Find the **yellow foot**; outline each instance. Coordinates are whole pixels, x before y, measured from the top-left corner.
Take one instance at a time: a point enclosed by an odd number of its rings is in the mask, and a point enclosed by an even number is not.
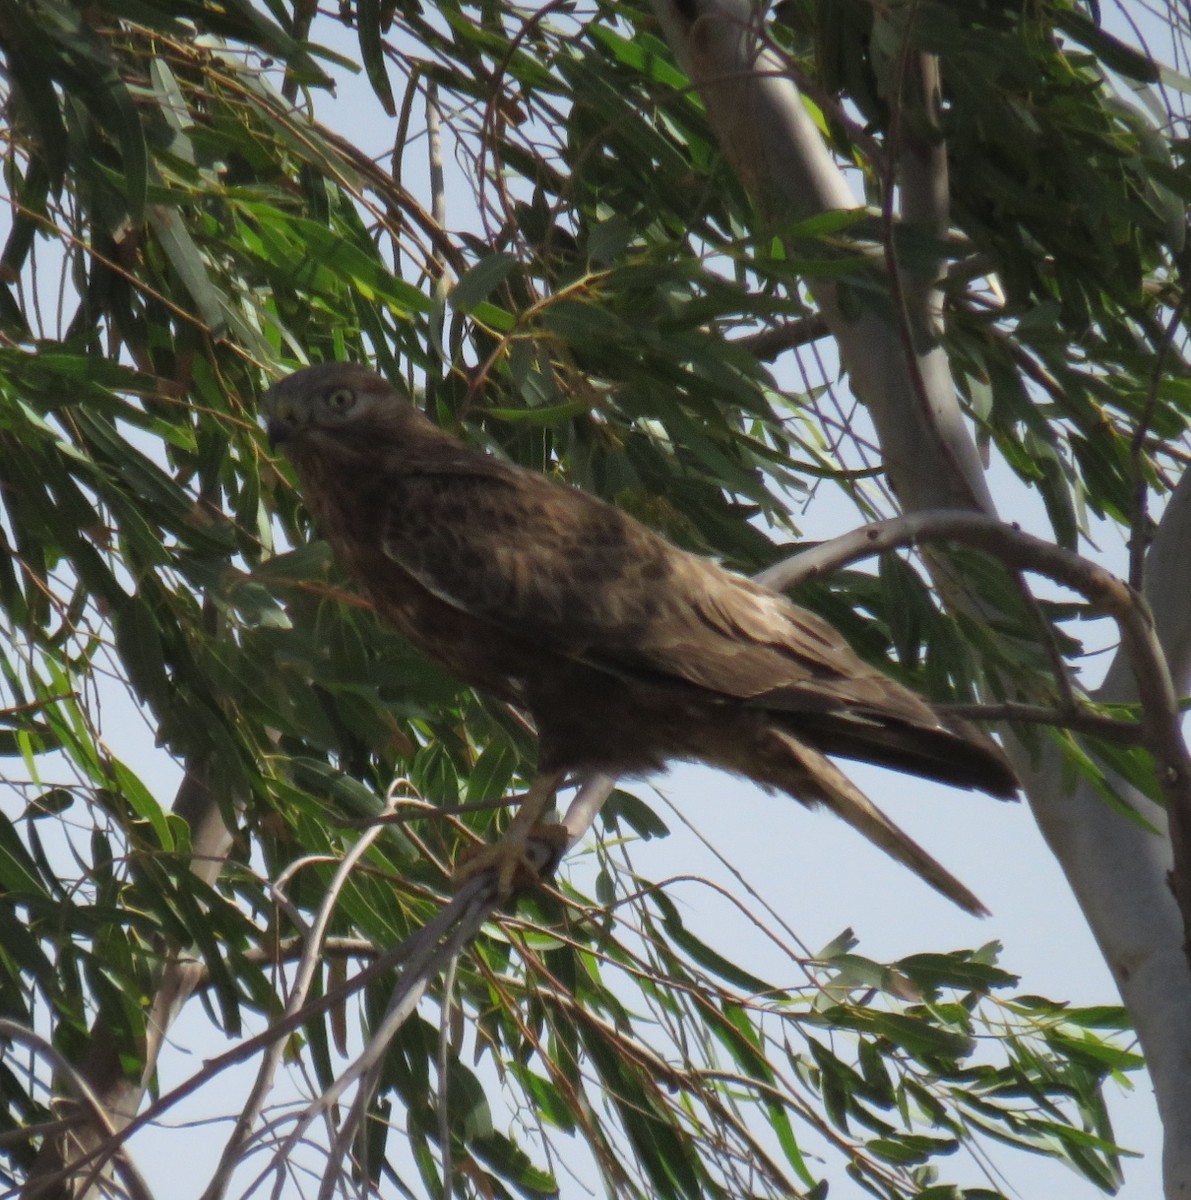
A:
[[[466,849],[454,869],[452,881],[456,889],[479,874],[494,872],[498,895],[502,902],[519,893],[530,890],[542,883],[543,877],[530,854],[530,842],[545,843],[553,850],[547,865],[546,878],[557,863],[566,847],[569,835],[566,826],[559,824],[537,824],[524,833],[511,833],[497,843]]]

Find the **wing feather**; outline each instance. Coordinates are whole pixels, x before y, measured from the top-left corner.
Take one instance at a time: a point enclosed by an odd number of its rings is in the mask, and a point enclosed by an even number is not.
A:
[[[857,722],[893,718],[936,726],[931,708],[863,662],[824,620],[711,561],[679,550],[599,499],[483,457],[465,454],[403,470],[394,476],[382,533],[384,551],[431,593],[458,609],[609,672],[656,685],[689,688],[790,712],[849,712]]]

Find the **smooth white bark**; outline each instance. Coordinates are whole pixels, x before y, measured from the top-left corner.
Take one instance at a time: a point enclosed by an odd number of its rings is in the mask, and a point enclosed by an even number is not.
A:
[[[1066,871],[1067,859],[1081,863],[1080,886],[1071,883],[1115,977],[1145,1050],[1164,1130],[1163,1174],[1167,1200],[1191,1198],[1191,982],[1185,946],[1187,936],[1167,884],[1171,863],[1170,843],[1147,834],[1114,813],[1085,789],[1068,798],[1051,786],[1045,806],[1034,806],[1041,828]],[[1191,688],[1191,474],[1184,476],[1171,496],[1146,559],[1145,591],[1176,690],[1185,696]],[[1105,702],[1131,702],[1137,697],[1137,685],[1122,654],[1117,653],[1095,698]],[[1161,829],[1165,815],[1135,793],[1132,802]],[[1122,881],[1118,887],[1096,888],[1096,874]]]

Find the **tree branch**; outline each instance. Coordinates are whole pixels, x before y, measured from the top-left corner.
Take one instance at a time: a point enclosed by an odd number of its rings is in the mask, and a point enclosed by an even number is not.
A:
[[[1072,708],[1006,702],[983,704],[934,704],[935,709],[944,714],[967,720],[1047,725],[1068,729],[1128,745],[1142,744],[1145,740],[1144,730],[1138,722],[1107,717],[1084,705],[1078,703]]]
[[[482,910],[486,918],[499,906],[492,879],[481,875],[469,880],[428,923],[397,946],[378,954],[376,959],[350,979],[330,988],[298,1010],[278,1020],[261,1033],[240,1042],[224,1053],[206,1060],[202,1069],[145,1108],[101,1142],[73,1159],[68,1167],[60,1168],[46,1183],[59,1183],[67,1174],[94,1163],[103,1166],[131,1136],[160,1117],[177,1103],[198,1090],[230,1066],[250,1060],[255,1054],[299,1029],[313,1018],[337,1006],[400,964],[432,955],[435,948],[463,922],[475,905]],[[530,847],[536,862],[546,863],[552,851],[546,847],[535,844]],[[403,986],[416,986],[415,979]]]
[[[918,513],[871,525],[821,544],[766,571],[758,578],[769,586],[784,589],[884,551],[946,540],[964,544],[994,555],[1013,569],[1041,574],[1078,592],[1119,623],[1122,641],[1121,653],[1130,666],[1142,711],[1146,743],[1156,759],[1158,777],[1166,804],[1174,856],[1173,884],[1186,930],[1191,928],[1191,760],[1182,733],[1178,698],[1149,608],[1139,593],[1104,568],[1062,548],[980,514],[951,512]],[[1184,952],[1191,956],[1191,945],[1184,936]]]
[[[732,344],[744,348],[762,361],[772,361],[786,351],[806,345],[831,335],[826,322],[820,314],[813,314],[806,317],[765,328],[755,333],[733,339]]]
[[[306,933],[304,946],[293,987],[284,1014],[290,1017],[304,1007],[320,961],[327,929],[350,871],[385,830],[381,823],[361,835],[342,858],[327,888],[315,919]],[[284,1050],[284,1043],[278,1040],[267,1047],[263,1054],[254,1084],[223,1150],[218,1167],[202,1196],[202,1200],[222,1200],[233,1174],[240,1164],[240,1158],[272,1084]],[[386,811],[397,801],[391,788],[386,803]]]

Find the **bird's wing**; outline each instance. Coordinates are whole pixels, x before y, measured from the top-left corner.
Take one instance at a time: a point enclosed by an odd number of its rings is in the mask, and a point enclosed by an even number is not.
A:
[[[652,571],[664,569],[658,551],[670,548],[611,506],[542,477],[483,456],[466,453],[411,465],[403,459],[401,470],[386,478],[387,508],[382,527],[383,550],[426,589],[459,610],[536,639],[553,650],[579,654],[596,644],[631,645],[631,630],[650,624],[658,607],[657,596],[646,586]]]
[[[611,505],[528,472],[466,452],[393,473],[382,530],[384,551],[425,588],[455,608],[519,634],[551,650],[642,682],[697,689],[788,711],[816,712],[853,711],[935,725],[935,716],[925,704],[863,662],[825,621],[709,560],[680,551]]]

